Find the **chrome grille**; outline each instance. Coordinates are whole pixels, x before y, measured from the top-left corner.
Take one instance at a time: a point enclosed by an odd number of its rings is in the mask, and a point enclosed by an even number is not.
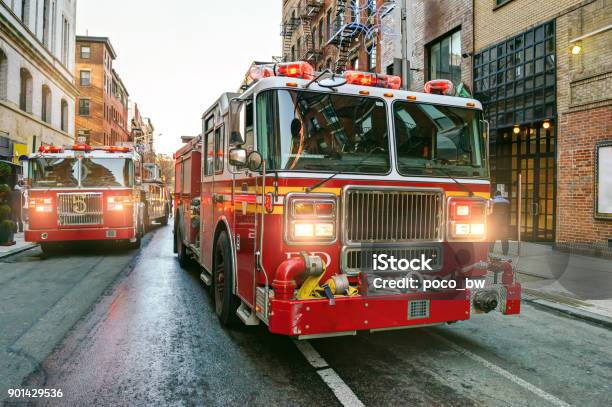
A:
[[[342,257],[342,271],[348,274],[356,273],[362,271],[373,271],[373,254],[379,255],[384,254],[389,256],[393,256],[397,259],[405,259],[409,260],[419,258],[424,255],[426,259],[433,259],[429,264],[433,271],[439,271],[443,263],[442,248],[441,247],[374,247],[346,248]]]
[[[58,211],[58,226],[87,225],[98,225],[103,223],[102,193],[61,193],[57,195]]]
[[[443,209],[443,191],[438,189],[415,189],[411,188],[399,189],[364,189],[356,187],[352,187],[344,191],[344,244],[367,242],[403,242],[426,241],[442,241]]]

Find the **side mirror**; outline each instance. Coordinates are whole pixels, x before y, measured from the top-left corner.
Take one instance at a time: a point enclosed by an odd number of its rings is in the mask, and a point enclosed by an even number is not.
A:
[[[243,167],[247,165],[247,152],[245,149],[241,148],[234,148],[229,150],[229,163],[234,166],[239,167]]]
[[[247,166],[249,170],[253,171],[257,171],[261,168],[263,161],[263,159],[260,153],[256,151],[253,151],[248,155],[247,160]]]

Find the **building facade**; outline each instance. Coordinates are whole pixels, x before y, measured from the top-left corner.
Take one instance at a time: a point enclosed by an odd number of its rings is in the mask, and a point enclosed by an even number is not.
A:
[[[387,68],[382,66],[380,47],[383,33],[375,27],[380,27],[380,19],[391,11],[390,5],[394,5],[394,1],[371,0],[283,0],[281,31],[284,61],[304,60],[310,62],[319,71],[326,69],[339,72],[348,69],[358,69],[364,71],[379,72]]]
[[[155,158],[156,156],[154,146],[154,127],[150,118],[143,117],[138,107],[137,103],[130,102],[130,128],[131,140],[143,155],[145,162],[155,162]]]
[[[535,241],[555,241],[558,245],[577,246],[607,246],[612,238],[612,220],[597,218],[595,211],[596,150],[599,143],[612,140],[612,6],[610,0],[476,0],[474,12],[474,86],[476,97],[482,101],[490,124],[493,177],[494,187],[508,195],[512,203],[511,224],[520,227],[523,239]]]
[[[472,84],[473,18],[472,0],[316,0],[285,0],[283,4],[283,22],[280,27],[283,40],[283,60],[307,60],[319,71],[328,68],[337,71],[352,69],[402,76],[402,41],[407,42],[404,54],[409,62],[409,89],[422,90],[426,80],[442,78],[452,80],[456,86],[462,84],[471,90]],[[406,30],[402,39],[402,15],[401,10],[404,6],[406,10]]]
[[[74,51],[75,37],[76,0],[21,0],[0,0],[0,159],[16,160],[19,156],[28,154],[38,149],[41,144],[54,144],[61,145],[73,143],[74,135],[75,101],[78,93],[73,76],[75,61]]]
[[[130,133],[128,127],[128,103],[129,93],[117,73],[113,68],[113,62],[116,58],[116,54],[109,39],[105,37],[76,36],[76,62],[75,75],[80,93],[77,103],[76,125],[77,139],[92,145],[113,145],[130,141]]]

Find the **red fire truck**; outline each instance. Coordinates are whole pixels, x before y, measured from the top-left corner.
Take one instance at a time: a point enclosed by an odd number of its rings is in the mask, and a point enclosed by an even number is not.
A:
[[[92,147],[83,143],[68,147],[45,145],[40,147],[39,152],[30,156],[28,163],[29,193],[29,220],[25,235],[25,241],[40,243],[43,251],[51,251],[62,242],[90,240],[105,240],[124,241],[133,247],[138,247],[144,233],[143,214],[143,205],[141,197],[141,175],[142,169],[140,155],[128,147],[113,146],[101,147]]]
[[[344,74],[315,73],[307,62],[252,66],[242,94],[224,94],[202,115],[203,133],[176,152],[175,247],[181,265],[194,260],[201,268],[201,279],[212,288],[215,310],[223,324],[238,319],[248,325],[264,322],[272,333],[307,338],[447,323],[469,319],[472,314],[497,310],[505,314],[519,314],[521,286],[514,279],[511,263],[488,258],[486,223],[490,190],[487,129],[478,100],[450,96],[451,81],[429,81],[423,94],[401,90],[399,77],[347,70]]]

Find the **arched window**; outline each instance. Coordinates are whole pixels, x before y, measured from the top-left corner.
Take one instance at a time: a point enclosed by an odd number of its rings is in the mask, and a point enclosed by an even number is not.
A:
[[[2,50],[0,50],[0,100],[7,100],[8,72],[8,60],[6,56]]]
[[[52,100],[50,88],[46,85],[42,85],[42,99],[41,119],[47,123],[51,123],[51,118]]]
[[[19,103],[20,109],[29,113],[32,113],[32,100],[33,90],[32,77],[29,71],[25,68],[21,68],[20,73],[20,96]]]
[[[68,130],[68,104],[66,100],[62,98],[61,103],[61,130],[65,132],[69,131]]]

